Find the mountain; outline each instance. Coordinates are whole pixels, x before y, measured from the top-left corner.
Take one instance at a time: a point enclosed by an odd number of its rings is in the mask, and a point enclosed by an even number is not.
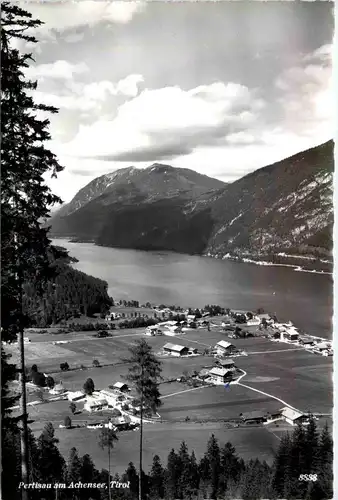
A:
[[[168,250],[221,257],[229,256],[262,258],[279,254],[330,256],[332,245],[333,206],[332,201],[333,166],[333,140],[322,145],[297,154],[274,164],[257,170],[230,184],[226,184],[186,169],[178,169],[165,165],[155,164],[146,169],[138,170],[131,167],[97,178],[80,191],[64,210],[63,215],[59,213],[51,219],[53,235],[74,237],[95,242],[100,245],[148,250]]]
[[[127,206],[135,207],[141,204],[149,204],[161,200],[167,200],[170,207],[173,199],[186,200],[195,199],[201,195],[225,187],[225,183],[188,169],[175,168],[171,166],[156,163],[145,169],[137,169],[133,167],[118,170],[112,173],[101,176],[92,181],[78,192],[71,202],[62,207],[57,213],[53,214],[50,220],[53,236],[73,236],[89,240],[96,239],[109,227],[113,213]]]
[[[260,169],[227,186],[212,204],[213,232],[209,240],[206,251],[214,255],[218,253],[222,255],[228,252],[238,254],[266,254],[280,252],[312,253],[316,251],[324,254],[331,250],[332,244],[333,205],[332,195],[334,162],[334,149],[333,140],[324,144],[293,156],[277,163]]]

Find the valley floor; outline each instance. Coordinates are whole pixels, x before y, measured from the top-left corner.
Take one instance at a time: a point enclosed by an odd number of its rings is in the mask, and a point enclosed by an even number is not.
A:
[[[171,448],[177,448],[183,439],[198,455],[204,453],[207,440],[213,432],[222,444],[229,440],[243,458],[259,457],[271,463],[282,434],[293,427],[283,422],[260,426],[244,426],[228,428],[226,420],[239,418],[240,413],[262,410],[272,412],[286,405],[297,408],[301,411],[325,414],[319,421],[320,427],[332,414],[332,359],[316,355],[296,346],[272,342],[268,339],[253,337],[231,341],[240,349],[244,349],[247,355],[234,358],[236,365],[243,372],[240,380],[226,389],[224,385],[192,388],[181,382],[161,383],[160,390],[163,398],[160,410],[161,423],[145,424],[144,430],[145,444],[144,451],[145,467],[150,466],[155,452],[165,461]],[[36,363],[40,371],[49,371],[57,383],[61,381],[66,390],[81,390],[84,382],[89,376],[93,379],[96,389],[104,389],[115,382],[122,381],[128,370],[128,365],[123,364],[123,359],[128,358],[128,349],[136,339],[145,338],[157,354],[166,342],[173,342],[189,347],[195,347],[201,352],[207,347],[213,347],[219,340],[227,340],[227,336],[216,322],[210,332],[205,328],[189,331],[174,338],[163,336],[145,337],[143,329],[116,330],[112,332],[113,337],[100,339],[93,337],[93,332],[79,332],[61,335],[41,334],[30,334],[31,341],[26,347],[26,366]],[[70,415],[74,424],[102,420],[108,413],[88,413],[83,410],[83,403],[76,403],[80,413],[71,416],[68,400],[29,405],[29,418],[35,421],[30,426],[37,436],[46,422],[51,421],[56,429],[56,436],[60,441],[60,449],[67,456],[71,446],[75,446],[82,455],[89,451],[98,467],[106,466],[106,453],[97,446],[98,431],[86,428],[60,429],[66,415]],[[191,358],[161,357],[164,379],[179,378],[185,370],[190,372],[214,365],[214,358],[205,354]],[[119,438],[112,455],[112,471],[123,472],[130,461],[138,462],[134,452],[138,442],[138,431],[119,432]],[[59,364],[67,360],[71,371],[60,372]],[[92,368],[93,358],[108,366]],[[36,392],[29,393],[29,401],[37,401]],[[67,340],[66,344],[52,344],[56,340]],[[9,348],[15,360],[15,346]],[[78,369],[82,365],[88,369]]]

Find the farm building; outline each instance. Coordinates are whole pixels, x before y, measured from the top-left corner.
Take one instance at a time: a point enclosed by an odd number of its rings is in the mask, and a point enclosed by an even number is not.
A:
[[[224,383],[232,379],[232,372],[229,370],[225,368],[217,367],[213,367],[209,372],[210,378],[215,382],[220,383]]]
[[[182,331],[182,326],[180,325],[172,325],[174,326],[169,326],[167,327],[170,332],[177,334],[177,333],[181,333]]]
[[[241,418],[244,423],[261,423],[266,421],[267,420],[265,411],[260,411],[256,410],[258,411],[254,411],[241,414]]]
[[[171,343],[167,343],[164,347],[164,352],[170,354],[174,356],[178,356],[187,355],[189,350],[187,347],[179,345],[176,345]]]
[[[329,344],[325,342],[320,342],[322,343],[319,343],[314,346],[316,349],[316,350],[320,351],[324,351],[330,348],[330,345]]]
[[[300,337],[299,339],[299,343],[303,345],[310,346],[314,344],[313,340],[310,338]]]
[[[299,338],[299,334],[294,328],[290,328],[285,332],[283,334],[284,339],[291,341],[297,341]]]
[[[104,407],[108,406],[107,400],[105,399],[87,399],[86,403],[84,405],[84,410],[89,411],[87,412],[99,411],[103,409]]]
[[[291,425],[293,426],[300,422],[303,422],[307,420],[307,416],[303,414],[288,407],[286,407],[281,410],[281,414],[282,418]]]
[[[253,319],[248,319],[246,323],[248,327],[249,326],[259,326],[261,324],[261,320],[259,318],[255,317],[251,318]]]
[[[68,392],[68,400],[71,401],[77,401],[85,397],[85,396],[82,391],[77,391],[73,392]]]
[[[100,391],[100,396],[107,400],[108,404],[112,405],[116,404],[118,393],[113,391],[113,390],[106,389]]]
[[[234,371],[236,369],[234,361],[231,359],[226,359],[222,360],[216,360],[216,364],[223,368],[225,368],[228,370]]]
[[[162,332],[158,327],[157,325],[151,325],[146,328],[145,334],[150,336],[161,335],[162,333]]]
[[[63,393],[67,391],[66,390],[63,385],[61,381],[60,383],[55,385],[49,392],[54,395],[58,395]]]
[[[262,322],[263,320],[267,320],[265,321],[269,322],[273,321],[270,315],[266,313],[261,313],[263,314],[257,314],[256,317]]]
[[[219,355],[229,355],[229,354],[234,352],[237,350],[235,346],[227,341],[222,340],[218,342],[215,347],[216,353]]]
[[[120,382],[116,382],[113,386],[114,388],[120,390],[118,391],[124,392],[128,391],[128,385],[126,383]]]
[[[187,315],[187,320],[191,322],[194,322],[196,319],[196,315],[190,314]]]

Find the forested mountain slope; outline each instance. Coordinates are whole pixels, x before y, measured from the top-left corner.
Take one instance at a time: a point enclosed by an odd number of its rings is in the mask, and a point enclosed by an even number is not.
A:
[[[56,267],[56,276],[52,278],[43,286],[43,290],[38,293],[34,284],[28,282],[24,286],[24,294],[23,301],[24,313],[28,316],[30,325],[46,326],[64,319],[81,315],[90,315],[107,311],[112,303],[112,299],[107,295],[108,284],[102,280],[88,275],[72,268],[69,264],[72,260],[63,249],[57,247],[57,254],[50,254],[51,266]],[[64,251],[60,256],[60,250]]]
[[[103,193],[93,198],[67,216],[58,215],[51,220],[53,235],[74,237],[106,246],[135,248],[147,250],[158,249],[223,257],[227,255],[260,257],[285,252],[295,254],[325,256],[330,255],[332,247],[333,206],[332,199],[333,171],[334,167],[333,140],[322,145],[300,153],[277,163],[257,170],[230,184],[213,184],[212,179],[195,173],[196,178],[188,171],[156,164],[140,172],[126,169],[121,175],[124,181],[115,183],[112,188],[106,187]],[[135,175],[137,182],[131,179]]]

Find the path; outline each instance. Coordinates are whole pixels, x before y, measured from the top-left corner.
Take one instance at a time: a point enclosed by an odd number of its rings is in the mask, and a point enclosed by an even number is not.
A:
[[[201,386],[185,390],[179,391],[178,392],[163,396],[160,397],[160,399],[162,399],[166,398],[180,394],[189,392],[193,391],[207,387],[210,387],[210,385],[203,385],[205,386]]]
[[[304,350],[304,348],[289,348],[289,349],[271,350],[261,351],[251,352],[247,351],[248,356],[249,355],[256,354],[262,354],[277,353],[291,351],[297,351]]]
[[[272,398],[280,402],[285,406],[286,406],[298,412],[302,413],[304,413],[299,410],[293,407],[284,401],[277,397],[265,392],[247,385],[240,382],[239,382],[243,377],[247,375],[247,374],[244,370],[240,370],[244,373],[236,381],[232,382],[231,386],[232,385],[238,385],[244,387],[253,391]]]

